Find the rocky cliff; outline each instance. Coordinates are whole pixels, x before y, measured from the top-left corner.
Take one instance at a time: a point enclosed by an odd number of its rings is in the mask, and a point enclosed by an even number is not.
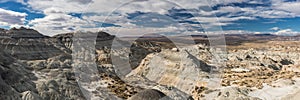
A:
[[[1,50],[0,57],[0,88],[1,86],[0,95],[1,95],[0,98],[2,100],[19,100],[22,98],[28,98],[28,96],[37,94],[36,84],[32,81],[34,80],[37,80],[37,78],[29,69],[31,68],[25,64],[18,61],[10,55],[7,53]],[[29,91],[31,92],[27,95],[23,95],[19,93],[24,93],[28,92]],[[35,96],[31,98],[39,98],[39,96]]]

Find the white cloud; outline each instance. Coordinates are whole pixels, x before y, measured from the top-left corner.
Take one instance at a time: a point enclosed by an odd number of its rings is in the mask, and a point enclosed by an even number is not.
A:
[[[31,0],[27,2],[33,9],[42,11],[46,9],[54,7],[56,8],[63,9],[65,13],[66,12],[81,12],[106,13],[110,13],[114,11],[122,13],[131,13],[137,11],[149,12],[156,11],[154,12],[164,13],[169,9],[175,6],[176,5],[167,2],[157,1],[152,0],[148,1],[144,0],[145,1],[140,1],[136,0],[135,2],[124,1],[118,0],[112,0],[108,1],[102,0],[93,0],[95,1],[87,0],[88,1],[90,2],[86,3],[86,0],[38,0]]]
[[[294,31],[291,29],[282,29],[284,30],[279,30],[279,31],[272,33],[276,35],[288,36],[292,36],[299,35],[300,33],[300,32]]]
[[[137,11],[148,12],[156,12],[162,14],[168,13],[168,10],[174,7],[185,8],[192,8],[194,9],[200,6],[207,6],[206,2],[197,0],[185,1],[178,0],[170,2],[166,2],[150,0],[146,0],[137,2],[131,2],[125,5],[123,5],[125,1],[112,0],[110,1],[98,0],[91,3],[84,9],[79,9],[83,5],[79,5],[75,3],[71,3],[70,5],[68,1],[51,0],[53,2],[42,0],[33,1],[28,3],[36,9],[42,10],[48,17],[52,14],[58,13],[81,12],[93,12],[98,14],[92,16],[88,15],[83,15],[83,19],[91,23],[95,22],[102,22],[104,21],[110,23],[117,24],[127,28],[128,27],[138,27],[132,24],[132,20],[127,19],[127,13],[132,13]],[[202,17],[198,20],[205,23],[204,27],[208,28],[218,26],[225,26],[233,23],[230,22],[243,19],[247,19],[251,20],[255,18],[252,17],[241,16],[239,17],[231,17],[233,18],[226,17],[222,17],[218,18],[210,17]],[[241,9],[237,7],[221,7],[218,12],[234,12],[236,13],[241,11]],[[246,0],[242,0],[238,1],[232,0],[228,0],[222,1],[214,0],[213,5],[220,3],[224,3],[241,2],[248,1]],[[33,21],[33,23],[39,23],[56,24],[48,21],[43,23],[44,20],[49,20],[49,18],[43,18],[43,20],[37,21]],[[120,13],[112,16],[107,17],[107,14],[114,10]],[[207,12],[208,16],[215,13]],[[67,24],[70,25],[78,25],[76,24]],[[80,7],[72,7],[77,5]],[[49,4],[54,5],[54,6],[47,5]],[[52,29],[50,28],[43,28],[46,29]],[[198,11],[193,13],[199,13]],[[179,26],[184,27],[185,26]],[[71,21],[73,20],[68,20]],[[52,25],[47,25],[50,26]],[[194,29],[189,29],[192,30]]]
[[[219,27],[228,25],[233,24],[234,24],[233,21],[236,21],[244,19],[251,20],[255,19],[254,17],[238,16],[239,17],[234,17],[230,18],[226,17],[195,17],[188,19],[195,22],[200,22],[202,27],[206,29]]]
[[[253,34],[254,32],[247,31],[241,30],[226,30],[228,31],[223,31],[224,34]]]
[[[269,30],[276,31],[280,30],[280,28],[278,27],[274,27]]]
[[[92,3],[94,1],[92,0],[69,0],[67,1],[73,2],[77,2],[81,4],[85,4]]]
[[[237,16],[244,16],[253,17],[270,18],[288,18],[295,17],[296,15],[292,13],[285,11],[273,9],[271,9],[267,7],[245,7],[243,8],[235,6],[236,7],[229,6],[225,6],[227,7],[222,7],[219,9],[214,11],[213,10],[214,14],[223,13],[231,13],[226,17]]]
[[[30,7],[31,7],[35,10],[43,11],[50,8],[62,9],[65,12],[81,12],[88,7],[88,3],[86,4],[79,3],[75,1],[71,0],[30,0],[27,2]]]
[[[21,13],[9,10],[7,10],[0,8],[0,25],[4,26],[17,25],[23,25],[25,20],[25,17],[28,15],[25,13]]]
[[[230,12],[231,13],[237,13],[242,11],[242,8],[238,7],[228,6],[224,6],[226,7],[220,7],[218,11],[219,12],[226,13]]]
[[[51,36],[59,33],[70,32],[81,29],[80,27],[82,26],[86,26],[90,25],[89,23],[81,19],[74,17],[71,16],[66,14],[60,13],[52,13],[52,14],[45,16],[47,17],[35,19],[29,22],[31,23],[28,24],[32,25],[32,28],[36,29],[42,33]]]
[[[214,4],[226,4],[224,5],[231,3],[237,3],[248,2],[252,0],[213,0],[211,1],[216,3]]]
[[[51,7],[46,9],[42,12],[47,15],[56,14],[60,14],[58,13],[62,14],[65,13],[63,9],[59,8]]]
[[[191,9],[197,9],[201,6],[205,6],[210,7],[219,4],[223,4],[236,3],[247,2],[251,0],[212,0],[208,1],[204,0],[190,0],[186,1],[178,0],[167,1],[147,0],[133,0],[131,3],[130,0],[124,1],[126,0],[108,0],[110,1],[102,0],[93,0],[95,1],[89,0],[29,0],[28,3],[30,6],[36,10],[42,10],[42,11],[48,8],[54,7],[64,9],[65,12],[90,12],[105,13],[109,13],[116,10],[118,12],[125,13],[129,13],[137,11],[150,12],[166,13],[167,11],[168,10],[174,7],[176,8]]]
[[[33,20],[29,23],[34,25],[33,27],[45,33],[50,34],[55,34],[72,31],[68,28],[87,30],[89,29],[93,30],[97,29],[97,28],[94,22],[102,22],[105,20],[106,23],[111,23],[123,26],[125,28],[133,28],[140,29],[139,26],[134,25],[132,20],[126,18],[128,17],[127,13],[132,13],[137,11],[148,12],[155,12],[161,14],[167,14],[169,9],[174,8],[194,9],[190,13],[197,14],[201,15],[187,20],[200,21],[206,28],[218,26],[224,26],[232,24],[235,24],[234,21],[243,20],[254,20],[258,17],[267,18],[288,18],[297,16],[300,12],[299,2],[292,3],[288,3],[280,1],[273,0],[272,4],[272,8],[268,7],[249,7],[227,6],[221,7],[217,10],[212,10],[204,7],[209,7],[219,4],[242,3],[250,2],[252,4],[262,4],[263,0],[216,0],[190,0],[186,1],[180,0],[173,0],[168,2],[153,0],[134,0],[137,2],[131,2],[123,0],[108,0],[110,1],[102,0],[30,0],[26,3],[35,10],[42,11],[46,16],[45,18],[41,18]],[[71,16],[67,14],[72,12],[83,13],[82,19]],[[222,16],[218,18],[210,16],[214,16],[216,14],[225,14],[226,12],[227,16]],[[113,11],[117,12],[108,17],[106,16]],[[83,28],[80,26],[92,26],[88,28]],[[95,15],[84,15],[87,14],[93,13]],[[56,29],[62,29],[61,32]],[[203,7],[206,9],[198,9]],[[177,28],[185,28],[181,26]],[[54,32],[50,31],[52,28]],[[106,29],[112,29],[111,27]]]
[[[276,0],[272,0],[273,2],[272,8],[273,7],[275,9],[286,11],[297,15],[298,16],[300,16],[300,1],[286,2],[279,0],[274,1]]]
[[[260,12],[258,9],[256,14],[252,14],[263,18],[291,18],[297,16],[294,14],[289,12],[276,10],[261,10]]]
[[[144,34],[148,34],[159,33],[157,34],[162,33],[160,34],[169,33],[174,33],[174,35],[179,34],[180,34],[180,31],[182,31],[180,28],[174,27],[156,28],[152,28],[140,27],[127,28],[121,27],[111,27],[107,28],[104,28],[103,30],[115,35],[120,36],[138,36]]]

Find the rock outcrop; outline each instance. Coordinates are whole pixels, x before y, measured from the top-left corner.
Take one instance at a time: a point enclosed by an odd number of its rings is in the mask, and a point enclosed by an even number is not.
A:
[[[292,48],[286,49],[283,47],[277,46],[277,47],[272,43],[274,47],[267,48],[269,47],[256,48],[241,50],[233,50],[229,52],[228,56],[227,67],[229,67],[224,70],[225,73],[223,83],[222,85],[226,86],[230,86],[234,84],[236,84],[242,86],[261,88],[263,88],[263,83],[267,83],[267,84],[271,85],[271,83],[277,80],[282,78],[285,79],[290,79],[293,77],[298,75],[298,72],[295,70],[293,70],[298,63],[299,58],[300,59],[298,51],[293,51],[297,49],[296,48]],[[242,80],[236,80],[237,78]]]
[[[27,91],[31,91],[33,93],[37,93],[36,86],[36,84],[34,84],[33,80],[36,80],[36,78],[33,73],[30,72],[29,67],[22,63],[18,61],[14,58],[5,52],[1,50],[0,55],[0,96],[1,94],[0,99],[3,100],[21,100],[23,94],[19,94]],[[23,96],[25,98],[24,96],[25,94]]]
[[[142,91],[134,95],[127,100],[168,100],[168,97],[163,93],[157,90],[152,89],[149,89]]]
[[[208,84],[208,81],[203,81],[205,80],[209,80],[210,75],[209,75],[212,70],[215,67],[211,65],[204,61],[208,61],[210,57],[210,53],[206,48],[206,47],[199,49],[199,46],[202,47],[204,46],[200,45],[195,45],[197,46],[193,46],[182,48],[177,49],[179,50],[173,50],[167,49],[162,51],[158,53],[149,54],[141,63],[139,67],[132,71],[128,76],[142,76],[150,80],[158,83],[163,85],[172,86],[188,94],[192,94],[193,88],[195,86],[203,85]],[[206,55],[207,56],[202,56],[202,55]]]
[[[19,28],[13,28],[9,30],[6,31],[5,34],[2,35],[5,35],[11,38],[33,38],[31,39],[40,38],[44,38],[49,37],[41,34],[37,31],[32,29],[29,29],[22,27]]]
[[[204,91],[208,93],[203,97],[202,96],[202,100],[203,98],[208,99],[214,98],[216,100],[263,100],[255,97],[253,97],[249,96],[249,92],[253,91],[251,90],[246,88],[230,87],[226,87],[224,88],[212,91]],[[199,99],[201,100],[201,98]]]
[[[1,37],[7,37],[5,38],[0,38],[0,46],[2,50],[21,60],[31,60],[48,59],[48,58],[56,56],[60,54],[67,53],[69,52],[62,44],[47,36],[45,36],[36,31],[32,29],[27,29],[23,27],[22,27],[18,29],[17,28],[13,28],[9,30],[5,30],[5,33],[1,34],[0,33]]]

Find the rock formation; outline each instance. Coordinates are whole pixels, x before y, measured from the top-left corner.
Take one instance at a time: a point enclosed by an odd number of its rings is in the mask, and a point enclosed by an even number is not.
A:
[[[1,95],[0,98],[2,100],[19,100],[23,97],[21,93],[28,91],[30,91],[33,93],[31,94],[37,93],[36,84],[31,80],[36,80],[36,78],[33,73],[30,72],[30,68],[21,62],[18,61],[10,55],[5,52],[1,50],[0,55],[0,88],[1,86],[0,95]],[[25,98],[27,98],[26,93],[23,96]]]
[[[200,44],[176,47],[172,43],[159,41],[151,41],[137,40],[128,46],[132,48],[122,48],[122,45],[128,45],[129,42],[116,37],[105,32],[80,32],[61,34],[51,37],[45,36],[32,29],[20,28],[14,28],[10,30],[0,29],[0,70],[0,100],[65,100],[106,99],[114,99],[118,100],[127,99],[135,100],[140,99],[150,99],[199,100],[205,99],[228,100],[237,100],[241,99],[254,100],[264,99],[254,95],[257,91],[261,91],[267,88],[280,88],[296,86],[300,71],[299,62],[300,43],[291,41],[271,41],[264,43],[247,43],[233,46],[229,46],[226,59],[226,64],[219,66],[214,58],[222,58],[222,55],[215,55],[213,54],[220,51],[216,48],[210,48],[206,45]],[[221,78],[219,85],[224,86],[212,88],[210,82],[218,83],[218,78]],[[111,48],[113,41],[117,44],[117,48]],[[116,57],[118,61],[112,62],[112,57]],[[128,61],[129,67],[123,67],[127,65],[126,61]]]
[[[5,33],[6,36],[13,38],[34,38],[32,39],[39,38],[44,38],[49,37],[41,34],[37,31],[32,29],[29,29],[22,27],[19,28],[13,28],[9,30],[8,29]]]
[[[166,95],[163,93],[157,90],[152,89],[149,89],[142,91],[134,95],[127,100],[168,100],[168,96],[167,98]]]

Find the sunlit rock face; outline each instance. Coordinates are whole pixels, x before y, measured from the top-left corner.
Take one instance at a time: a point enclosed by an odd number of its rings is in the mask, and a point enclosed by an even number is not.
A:
[[[190,47],[180,48],[177,50],[169,50],[167,49],[162,51],[158,53],[154,53],[147,56],[141,63],[139,67],[132,71],[129,75],[138,76],[138,75],[143,76],[150,80],[164,85],[173,86],[184,92],[190,94],[194,86],[196,86],[200,84],[208,84],[203,80],[207,80],[211,71],[211,70],[214,66],[209,65],[207,61],[206,63],[204,60],[208,60],[209,56],[211,56],[210,52],[206,49],[205,48],[199,49],[199,46],[192,46]],[[207,56],[202,56],[202,55],[206,55]]]

